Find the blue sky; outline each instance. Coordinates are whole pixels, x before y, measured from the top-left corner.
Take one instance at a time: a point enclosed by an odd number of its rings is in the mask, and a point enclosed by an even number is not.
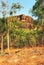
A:
[[[24,14],[32,17],[32,14],[31,13],[29,13],[29,10],[32,8],[36,1],[35,0],[9,0],[9,3],[11,5],[12,3],[16,3],[19,2],[24,8],[21,9],[20,11],[17,11],[17,13],[15,15],[20,15],[20,14]],[[35,17],[32,18],[37,19]],[[6,0],[5,0],[6,1]],[[8,1],[8,0],[7,1]]]
[[[35,0],[10,0],[10,4],[13,2],[19,2],[24,8],[19,11],[17,11],[16,15],[24,14],[32,17],[32,15],[33,14],[29,13],[29,11],[33,6],[35,4]],[[34,16],[33,18],[35,18]]]

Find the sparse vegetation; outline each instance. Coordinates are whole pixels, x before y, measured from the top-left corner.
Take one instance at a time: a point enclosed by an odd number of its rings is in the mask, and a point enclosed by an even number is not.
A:
[[[1,58],[0,63],[2,65],[6,64],[4,65],[44,65],[44,3],[43,5],[44,1],[42,0],[36,0],[35,4],[32,8],[31,12],[33,16],[37,17],[37,19],[35,20],[32,18],[28,16],[22,15],[14,16],[16,12],[22,8],[24,8],[18,3],[12,3],[10,6],[7,0],[6,1],[2,0],[0,1],[1,3],[0,7],[1,5],[0,12],[2,14],[2,18],[0,18],[0,60]]]

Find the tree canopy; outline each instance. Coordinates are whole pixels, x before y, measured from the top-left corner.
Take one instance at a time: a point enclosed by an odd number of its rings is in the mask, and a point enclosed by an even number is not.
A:
[[[39,17],[37,18],[42,18],[44,15],[44,0],[36,0],[36,2],[32,9],[32,13],[33,15]]]

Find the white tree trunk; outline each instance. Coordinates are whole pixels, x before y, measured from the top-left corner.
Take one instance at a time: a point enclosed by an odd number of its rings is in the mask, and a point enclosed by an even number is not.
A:
[[[9,45],[10,47],[9,40],[9,31],[8,29],[7,36],[7,42],[8,50],[9,54],[10,52],[9,49],[10,51]]]
[[[0,37],[2,37],[1,46],[1,53],[3,53],[3,35]]]

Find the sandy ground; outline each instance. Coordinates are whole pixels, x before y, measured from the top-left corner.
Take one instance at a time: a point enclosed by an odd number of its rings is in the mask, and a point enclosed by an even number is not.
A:
[[[0,54],[0,65],[44,65],[44,47],[35,47],[31,48],[27,48],[17,49],[10,49],[10,54],[7,53],[7,49],[6,51],[5,49],[6,54],[5,54],[1,56]]]

